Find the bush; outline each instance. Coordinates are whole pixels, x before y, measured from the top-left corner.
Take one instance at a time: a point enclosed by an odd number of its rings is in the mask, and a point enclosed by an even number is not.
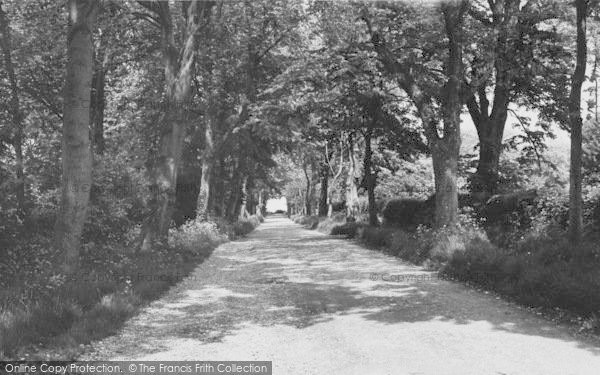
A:
[[[367,227],[367,224],[359,222],[349,222],[344,224],[333,227],[331,231],[331,235],[344,235],[348,238],[355,238],[361,229]]]
[[[415,228],[419,225],[424,224],[431,224],[433,215],[432,206],[430,200],[406,199],[402,199],[400,200],[392,200],[387,203],[382,213],[385,225],[395,225],[404,228]]]
[[[390,247],[392,241],[392,237],[395,231],[390,228],[384,228],[368,226],[363,228],[360,232],[360,236],[359,239],[367,245],[375,248],[380,249]]]
[[[318,226],[320,222],[320,218],[317,216],[304,216],[300,215],[293,218],[293,221],[298,224],[303,225],[305,228],[310,229],[316,229]]]
[[[600,262],[591,247],[597,248],[593,243],[584,244],[584,249],[577,249],[583,253],[586,260],[578,261],[567,255],[575,250],[565,241],[547,238],[531,238],[520,244],[517,252],[501,249],[481,239],[475,239],[467,243],[465,251],[454,253],[447,265],[443,269],[443,274],[462,281],[468,281],[511,297],[519,302],[529,306],[538,306],[550,308],[559,307],[587,316],[593,316],[600,312]]]
[[[255,214],[247,218],[239,220],[233,224],[233,232],[235,236],[244,236],[253,231],[256,227],[260,225],[260,220]]]
[[[330,218],[326,218],[320,221],[316,229],[321,232],[328,234],[331,234],[333,228],[345,222],[346,218],[345,213],[336,213]]]
[[[227,241],[227,236],[219,231],[217,224],[210,222],[201,222],[192,220],[187,222],[178,229],[172,229],[169,236],[170,246],[185,251],[192,253],[202,253],[207,249],[211,249],[226,241]]]

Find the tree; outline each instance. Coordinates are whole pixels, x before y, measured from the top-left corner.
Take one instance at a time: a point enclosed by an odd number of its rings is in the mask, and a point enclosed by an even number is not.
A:
[[[586,20],[588,8],[588,0],[575,0],[576,14],[576,27],[577,31],[576,54],[576,64],[572,79],[568,110],[571,135],[571,146],[569,204],[569,238],[574,245],[579,244],[582,238],[583,222],[582,179],[582,128],[581,105],[581,92],[583,83],[585,79],[585,73],[587,61],[587,51]]]
[[[362,15],[368,26],[373,46],[386,70],[392,75],[414,104],[421,119],[432,155],[435,183],[435,226],[439,228],[456,225],[458,217],[458,191],[457,180],[460,145],[460,115],[463,104],[460,94],[464,77],[462,52],[463,48],[463,21],[468,4],[467,0],[458,2],[444,2],[440,3],[443,33],[447,41],[445,49],[448,55],[439,59],[444,60],[443,79],[437,78],[433,80],[422,73],[428,67],[409,60],[404,64],[401,56],[396,56],[390,49],[383,34],[374,28],[368,14]],[[438,128],[440,111],[442,120],[441,134]],[[405,9],[398,9],[401,14]]]
[[[142,251],[147,251],[157,244],[166,244],[175,196],[177,177],[181,159],[183,143],[187,125],[191,120],[189,111],[192,80],[197,46],[195,41],[202,25],[208,18],[214,2],[194,1],[182,2],[183,20],[183,43],[178,46],[176,42],[175,27],[168,1],[140,1],[139,3],[151,13],[146,16],[160,29],[162,58],[164,66],[165,91],[164,114],[160,121],[161,133],[158,154],[151,163],[151,186],[152,200],[150,204],[150,213],[143,229]]]
[[[67,54],[68,58],[64,94],[62,160],[62,191],[60,211],[57,217],[54,236],[54,247],[61,253],[63,270],[72,273],[78,265],[82,230],[87,217],[90,190],[92,179],[92,158],[89,135],[91,82],[93,71],[93,49],[92,34],[97,14],[98,4],[97,0],[69,0],[69,17],[70,21]]]
[[[558,31],[541,27],[546,21],[559,17],[561,7],[559,2],[546,2],[510,0],[495,0],[485,2],[472,0],[468,12],[477,23],[468,25],[464,33],[469,33],[473,42],[466,52],[469,60],[470,81],[465,80],[464,94],[466,98],[467,109],[476,128],[479,141],[479,155],[476,172],[470,178],[471,190],[475,197],[484,200],[496,193],[500,179],[499,172],[499,162],[503,147],[503,138],[511,103],[517,104],[539,110],[543,118],[550,107],[557,107],[556,103],[548,103],[540,97],[562,88],[560,77],[565,74],[563,60],[567,55],[556,42],[560,37]],[[542,81],[538,78],[540,70],[545,72]],[[488,98],[489,91],[493,92],[492,99]],[[558,91],[554,98],[558,98],[562,95]],[[554,88],[547,81],[553,82]]]

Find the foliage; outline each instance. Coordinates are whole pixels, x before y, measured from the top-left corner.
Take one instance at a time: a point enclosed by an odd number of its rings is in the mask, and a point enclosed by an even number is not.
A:
[[[388,225],[396,225],[405,228],[416,228],[418,225],[430,222],[432,217],[431,212],[431,201],[414,199],[398,199],[396,200],[392,200],[387,203],[383,211],[384,223]]]
[[[586,249],[582,252],[587,255],[585,261],[576,261],[564,256],[572,252],[571,246],[563,239],[552,239],[548,238],[524,243],[517,254],[513,254],[492,245],[488,242],[479,239],[469,242],[465,250],[454,254],[443,271],[445,275],[451,278],[472,283],[513,298],[519,302],[529,306],[567,309],[588,317],[600,311],[600,299],[597,292],[600,281],[598,267],[598,252],[593,243],[582,244]]]
[[[20,254],[8,253],[8,268],[3,268],[2,286],[3,290],[0,296],[0,358],[13,358],[22,347],[33,344],[51,344],[64,347],[74,353],[80,345],[113,334],[127,318],[136,312],[139,307],[157,298],[172,285],[180,281],[199,263],[208,257],[214,248],[228,240],[225,224],[190,221],[179,228],[172,229],[170,247],[165,249],[156,249],[151,253],[132,253],[123,247],[91,246],[83,258],[80,271],[76,274],[68,276],[48,271],[52,262],[52,253],[44,250],[43,242],[35,246],[28,244],[16,249]],[[245,235],[261,223],[258,217],[253,216],[244,221],[228,225],[236,235]]]
[[[237,236],[244,236],[253,231],[256,227],[260,225],[260,220],[258,216],[253,215],[248,218],[240,219],[233,224],[233,233]]]
[[[170,235],[170,246],[179,249],[183,251],[187,251],[193,254],[205,252],[208,249],[213,248],[226,241],[227,239],[226,235],[220,233],[216,224],[209,222],[188,221],[188,222],[176,229],[171,230],[174,232]]]

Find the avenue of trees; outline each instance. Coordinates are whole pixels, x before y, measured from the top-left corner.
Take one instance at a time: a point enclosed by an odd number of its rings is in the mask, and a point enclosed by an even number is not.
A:
[[[329,2],[293,0],[226,1],[6,0],[0,2],[0,272],[3,286],[15,287],[16,274],[52,279],[77,272],[92,258],[111,262],[122,253],[146,256],[170,249],[182,231],[213,227],[225,232],[262,217],[268,197],[286,196],[290,213],[368,223],[372,227],[393,223],[385,218],[428,211],[429,218],[415,223],[439,231],[461,228],[466,211],[491,224],[498,210],[509,216],[537,200],[536,214],[561,227],[575,246],[596,235],[600,218],[599,172],[600,134],[598,127],[598,6],[594,0],[478,0]],[[557,137],[570,137],[570,155],[553,155],[549,145]]]
[[[595,70],[596,51],[589,41],[595,36],[586,30],[586,22],[596,29],[596,6],[595,2],[525,1],[492,1],[352,4],[348,5],[322,4],[318,18],[311,19],[319,33],[312,49],[280,78],[278,105],[282,111],[287,105],[303,115],[308,126],[302,138],[302,150],[310,146],[312,161],[295,162],[297,166],[310,164],[312,175],[305,181],[316,181],[320,175],[321,200],[307,187],[302,191],[298,175],[288,190],[295,212],[312,213],[312,206],[332,205],[331,194],[324,191],[337,189],[336,201],[345,206],[347,217],[355,218],[360,200],[366,200],[363,211],[365,220],[377,225],[377,216],[390,198],[389,179],[378,179],[379,174],[400,175],[406,167],[401,161],[431,158],[433,188],[422,181],[416,182],[410,192],[414,197],[425,191],[434,203],[433,225],[439,229],[459,224],[459,196],[464,195],[472,207],[486,206],[492,196],[521,192],[525,198],[527,189],[541,190],[569,185],[571,190],[560,194],[569,200],[569,235],[574,244],[581,241],[585,228],[584,194],[594,189],[592,184],[582,187],[595,173],[582,167],[589,155],[582,144],[594,142],[593,129],[584,143],[583,119],[591,130],[596,123],[592,115],[597,106],[589,70]],[[570,169],[561,168],[547,150],[547,143],[559,133],[561,138],[571,136]],[[463,129],[476,135],[475,150],[461,151]],[[383,184],[377,194],[373,193],[379,181]],[[522,171],[513,169],[516,162]],[[595,197],[587,206],[596,204]],[[364,161],[357,170],[357,162]]]

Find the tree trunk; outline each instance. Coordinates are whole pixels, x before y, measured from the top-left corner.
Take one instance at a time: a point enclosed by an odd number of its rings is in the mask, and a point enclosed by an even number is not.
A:
[[[376,176],[373,172],[372,163],[372,144],[371,144],[373,128],[369,127],[365,134],[365,150],[363,166],[364,166],[364,184],[367,190],[368,200],[368,205],[369,225],[375,226],[379,224],[377,213],[377,208],[375,198]]]
[[[354,143],[352,135],[348,135],[348,144],[349,166],[346,183],[346,199],[347,221],[354,221],[358,213],[358,190],[356,174],[356,161],[355,154]]]
[[[66,77],[64,92],[64,103],[62,141],[62,192],[60,210],[57,217],[54,235],[54,246],[61,254],[63,271],[67,273],[74,272],[78,266],[82,231],[87,216],[92,176],[92,156],[89,136],[91,83],[93,71],[93,52],[92,31],[94,27],[98,5],[96,0],[69,0],[69,14],[70,24],[68,38]]]
[[[304,198],[304,214],[308,216],[312,215],[312,207],[311,203],[312,199],[312,184],[311,177],[309,173],[310,166],[306,165],[306,162],[303,166],[303,171],[305,176],[306,184]]]
[[[340,136],[340,158],[339,163],[338,170],[333,177],[332,181],[328,184],[327,197],[327,204],[328,206],[327,217],[331,219],[333,212],[333,195],[336,184],[343,171],[344,161],[344,144],[342,136]],[[333,171],[330,165],[330,169]]]
[[[196,40],[200,19],[206,17],[212,6],[211,2],[200,2],[196,0],[187,2],[184,10],[185,26],[182,49],[176,48],[174,28],[168,2],[151,2],[150,9],[156,13],[160,20],[161,33],[162,53],[164,64],[166,92],[165,114],[161,122],[162,129],[158,154],[151,167],[151,189],[153,196],[150,205],[150,214],[144,226],[143,240],[141,250],[148,251],[155,245],[166,245],[168,240],[168,232],[175,200],[176,185],[178,170],[180,163],[186,126],[190,120],[186,109],[191,96],[191,84],[197,47]]]
[[[457,185],[458,163],[458,152],[456,149],[460,144],[460,139],[451,141],[444,136],[444,140],[439,141],[431,148],[432,154],[435,184],[435,227],[439,229],[441,228],[453,226],[458,222],[458,190]]]
[[[457,185],[458,165],[460,150],[460,117],[462,106],[460,95],[463,71],[462,52],[462,26],[463,16],[466,9],[466,2],[457,3],[449,2],[442,4],[446,34],[448,39],[448,60],[445,66],[445,74],[448,79],[443,88],[442,108],[443,124],[443,136],[439,137],[436,125],[430,122],[427,132],[431,145],[436,192],[435,228],[451,227],[458,223],[458,189]]]
[[[387,47],[384,39],[378,32],[373,30],[372,26],[366,18],[368,29],[371,35],[371,41],[384,67],[391,73],[395,75],[400,86],[412,100],[416,107],[423,124],[431,149],[433,162],[436,194],[435,227],[439,228],[456,225],[458,217],[458,205],[457,184],[458,160],[460,148],[460,114],[462,106],[460,91],[463,76],[462,49],[460,38],[462,31],[462,21],[469,2],[463,0],[458,2],[452,1],[446,1],[442,3],[442,12],[444,17],[445,29],[448,40],[448,60],[445,66],[445,73],[448,80],[442,89],[443,135],[439,135],[437,115],[432,95],[423,89],[411,71],[398,62],[393,52]]]
[[[477,169],[475,173],[471,178],[471,192],[474,197],[478,197],[480,201],[484,201],[492,195],[496,193],[499,181],[499,164],[502,148],[502,143],[508,105],[504,110],[504,114],[503,119],[496,120],[492,119],[487,119],[477,125],[479,140],[479,157]]]
[[[329,168],[324,162],[321,167],[320,190],[319,202],[318,213],[319,216],[326,216],[328,213],[328,202]]]
[[[492,195],[496,193],[499,181],[499,161],[502,150],[502,141],[510,102],[510,98],[514,85],[514,70],[516,65],[513,46],[514,40],[513,34],[519,29],[519,1],[501,1],[491,8],[494,20],[494,26],[497,30],[496,42],[494,54],[494,67],[495,77],[493,101],[490,114],[490,103],[487,98],[485,83],[477,89],[478,103],[475,99],[475,94],[466,102],[472,119],[476,127],[480,144],[479,161],[476,173],[471,178],[471,191],[474,196],[479,196],[483,202]]]
[[[240,175],[241,164],[239,160],[235,158],[232,168],[230,180],[230,190],[229,199],[225,202],[226,206],[225,212],[228,219],[233,220],[237,219],[239,212],[239,206],[241,187],[241,173]]]
[[[16,177],[15,192],[17,207],[17,216],[22,219],[26,216],[25,209],[25,190],[24,167],[22,146],[23,142],[23,115],[20,106],[18,84],[12,59],[12,48],[9,21],[6,12],[2,9],[2,5],[0,2],[0,31],[2,34],[2,48],[4,59],[4,65],[9,79],[11,96],[10,101],[10,111],[13,128],[11,132],[11,143],[15,152],[15,173]]]
[[[582,237],[583,226],[582,211],[582,132],[581,103],[581,91],[585,76],[587,54],[586,27],[587,0],[576,0],[575,7],[576,5],[577,49],[576,65],[572,80],[571,91],[569,99],[569,116],[571,133],[570,187],[569,216],[569,237],[572,244],[580,244]]]
[[[248,176],[244,176],[241,187],[241,197],[239,209],[239,216],[238,214],[239,219],[245,219],[249,216],[248,211]]]
[[[211,178],[211,187],[210,189],[213,193],[208,197],[213,201],[212,206],[215,210],[215,215],[222,217],[226,217],[227,212],[226,209],[226,201],[225,176],[227,171],[225,162],[223,158],[219,158],[218,167],[214,174],[215,178]]]
[[[214,116],[207,116],[205,122],[204,136],[205,140],[204,145],[204,149],[202,163],[202,173],[200,187],[197,202],[197,220],[206,221],[210,215],[209,208],[211,180],[213,165],[214,151],[213,126]]]
[[[258,197],[257,212],[260,216],[264,216],[265,214],[265,205],[263,199],[263,191],[261,188],[258,193]]]
[[[92,81],[91,104],[91,127],[93,131],[93,143],[95,152],[99,155],[103,155],[105,148],[104,129],[103,125],[104,121],[106,74],[110,60],[110,52],[106,50],[106,46],[100,45],[97,52],[98,55],[96,61]]]

